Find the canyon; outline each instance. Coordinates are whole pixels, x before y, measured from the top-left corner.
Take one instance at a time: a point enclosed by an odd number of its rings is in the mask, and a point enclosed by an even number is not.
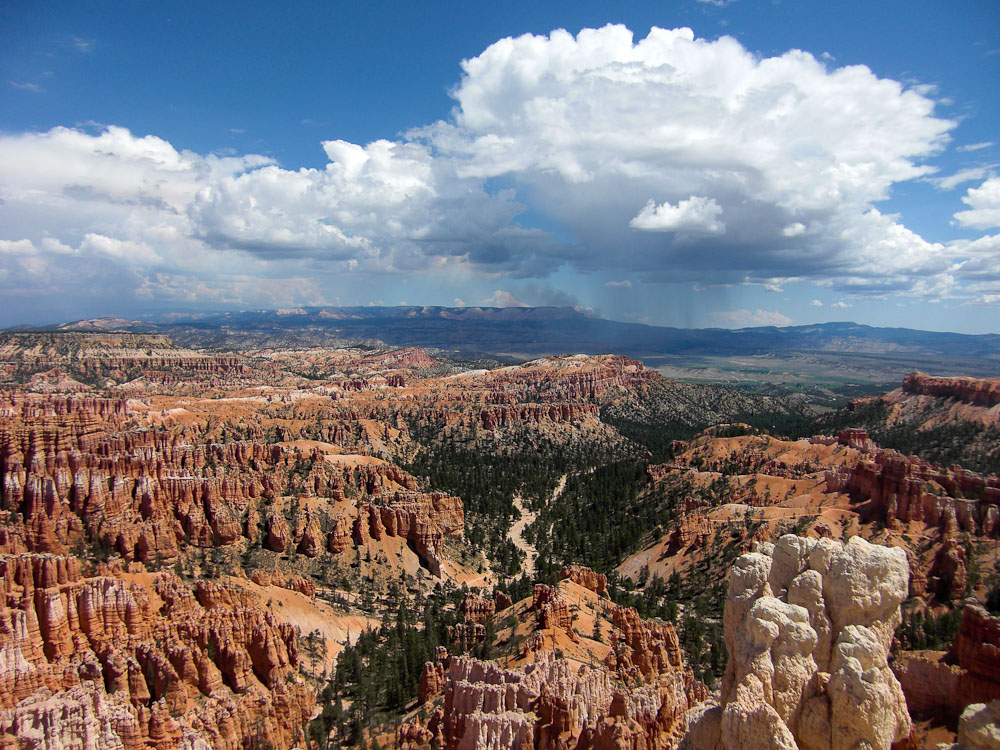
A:
[[[210,350],[181,346],[160,333],[64,332],[4,334],[0,356],[0,737],[3,747],[286,748],[346,743],[341,716],[359,707],[364,693],[343,693],[341,671],[390,628],[402,633],[407,610],[434,611],[406,637],[438,628],[442,634],[394,715],[382,697],[358,737],[415,748],[627,748],[834,747],[922,741],[917,714],[953,730],[969,705],[1000,698],[1000,621],[986,609],[996,574],[1000,481],[997,476],[881,448],[861,427],[792,441],[731,419],[756,415],[805,416],[800,401],[670,382],[637,360],[615,355],[548,356],[518,364],[459,360],[417,348],[342,345]],[[568,550],[583,518],[576,503],[597,503],[610,514],[649,506],[650,518],[615,565],[596,571]],[[912,375],[884,399],[950,401],[954,419],[986,420],[997,407],[994,382]],[[456,479],[534,454],[539,476],[492,506]],[[957,616],[961,622],[947,649],[901,649],[898,634],[918,611],[928,617]],[[638,466],[636,492],[594,496],[602,470]],[[476,543],[491,534],[509,549]]]

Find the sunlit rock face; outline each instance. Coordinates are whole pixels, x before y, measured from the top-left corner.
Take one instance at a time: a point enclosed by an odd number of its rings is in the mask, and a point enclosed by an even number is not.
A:
[[[887,662],[893,633],[900,620],[900,604],[907,597],[909,572],[903,549],[877,546],[855,537],[845,544],[829,539],[810,539],[789,535],[737,559],[731,575],[724,617],[724,630],[729,659],[719,705],[701,706],[689,716],[691,726],[684,746],[693,750],[732,750],[751,747],[766,750],[848,750],[861,747],[884,750],[909,735],[910,722],[903,693]]]
[[[907,393],[961,401],[967,403],[990,407],[1000,404],[1000,379],[979,379],[968,377],[935,377],[922,373],[912,373],[903,379],[902,390]]]
[[[330,463],[315,449],[303,457],[292,448],[251,440],[223,443],[209,442],[192,429],[158,430],[136,428],[129,423],[143,414],[129,410],[128,400],[56,395],[14,394],[0,396],[0,531],[0,553],[41,552],[64,554],[92,540],[130,561],[174,565],[185,547],[208,549],[262,540],[263,548],[279,553],[292,549],[312,559],[328,550],[335,554],[384,536],[405,538],[435,576],[441,572],[444,538],[463,535],[464,511],[461,499],[441,492],[418,492],[415,478],[393,464],[383,462],[353,467]],[[290,524],[283,510],[265,505],[286,489],[284,479],[302,457],[312,465],[306,474],[296,477],[296,495],[325,498],[314,514],[308,510]],[[361,500],[344,504],[345,490]]]
[[[207,746],[237,748],[256,735],[281,748],[292,747],[315,702],[314,693],[297,677],[298,657],[295,629],[262,610],[256,600],[235,586],[203,580],[191,587],[171,573],[131,573],[109,570],[94,576],[84,576],[79,559],[43,554],[0,555],[0,743],[0,747],[174,748]]]
[[[425,725],[415,722],[405,725],[399,736],[405,747],[416,747],[429,741],[447,749],[528,748],[645,748],[665,750],[676,747],[684,732],[686,710],[704,695],[704,689],[680,663],[668,665],[642,679],[622,683],[613,664],[588,668],[559,657],[550,651],[542,651],[533,663],[514,669],[503,669],[493,662],[486,662],[466,657],[446,658],[428,664],[421,682],[421,697],[430,698],[443,691],[444,700]]]
[[[420,680],[421,712],[401,728],[398,738],[402,747],[414,750],[429,744],[441,750],[503,748],[537,748],[548,750],[575,748],[674,750],[686,732],[688,710],[707,696],[707,689],[685,664],[677,633],[671,624],[641,619],[635,609],[615,605],[596,592],[604,577],[580,567],[574,576],[594,585],[593,589],[578,583],[568,573],[558,586],[536,585],[531,596],[504,609],[511,621],[513,630],[525,638],[519,653],[499,661],[485,661],[465,656],[451,656],[442,647],[433,662],[427,662]],[[607,644],[588,639],[574,631],[574,609],[582,618],[599,617]],[[470,595],[461,607],[471,619],[493,602]]]
[[[960,717],[958,725],[958,743],[948,750],[991,750],[1000,746],[1000,700],[994,700],[986,704],[980,703],[969,705]]]

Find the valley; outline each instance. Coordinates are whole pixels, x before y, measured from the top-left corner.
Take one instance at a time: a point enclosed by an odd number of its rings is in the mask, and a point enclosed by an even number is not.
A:
[[[259,331],[228,330],[213,346],[156,331],[60,330],[5,333],[0,344],[0,684],[0,739],[5,748],[81,735],[126,748],[403,746],[408,748],[767,747],[764,736],[811,747],[807,738],[920,748],[929,737],[955,739],[966,707],[1000,696],[1000,659],[982,644],[1000,645],[1000,481],[997,477],[998,380],[905,374],[876,394],[877,380],[858,377],[838,392],[830,378],[819,391],[742,387],[670,380],[641,360],[613,354],[553,354],[515,362],[360,339],[314,342],[309,331]],[[858,689],[855,658],[874,672],[880,714],[862,717],[846,697]],[[775,646],[756,652],[747,626],[773,633]],[[771,673],[786,686],[780,694],[758,687]],[[858,376],[854,355],[843,366]]]

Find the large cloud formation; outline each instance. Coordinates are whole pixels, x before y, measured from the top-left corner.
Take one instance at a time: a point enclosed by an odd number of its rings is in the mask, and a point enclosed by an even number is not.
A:
[[[451,118],[413,131],[398,141],[377,141],[364,146],[333,140],[322,143],[329,162],[321,169],[286,170],[266,157],[198,155],[112,126],[96,136],[72,129],[0,136],[0,294],[49,295],[90,283],[98,290],[114,285],[145,299],[253,303],[318,303],[349,274],[416,274],[446,270],[468,275],[542,278],[559,268],[655,282],[757,283],[775,286],[783,280],[810,280],[852,295],[906,294],[921,297],[963,296],[990,304],[999,294],[997,236],[945,244],[928,242],[876,207],[896,183],[930,175],[926,160],[945,149],[954,122],[934,116],[935,103],[924,90],[879,78],[863,65],[832,69],[804,51],[760,59],[731,38],[697,40],[689,29],[654,29],[638,43],[623,26],[502,39],[463,64]],[[1000,182],[993,176],[968,192],[957,222],[981,230],[1000,224]],[[551,230],[545,232],[518,218],[527,209]]]

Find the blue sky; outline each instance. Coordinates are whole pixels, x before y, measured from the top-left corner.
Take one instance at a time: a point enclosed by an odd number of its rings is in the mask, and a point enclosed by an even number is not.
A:
[[[685,2],[328,3],[5,3],[0,12],[0,325],[183,310],[275,307],[305,304],[569,304],[618,319],[684,326],[791,324],[850,319],[871,324],[969,332],[1000,332],[1000,104],[1000,7],[994,2]]]

